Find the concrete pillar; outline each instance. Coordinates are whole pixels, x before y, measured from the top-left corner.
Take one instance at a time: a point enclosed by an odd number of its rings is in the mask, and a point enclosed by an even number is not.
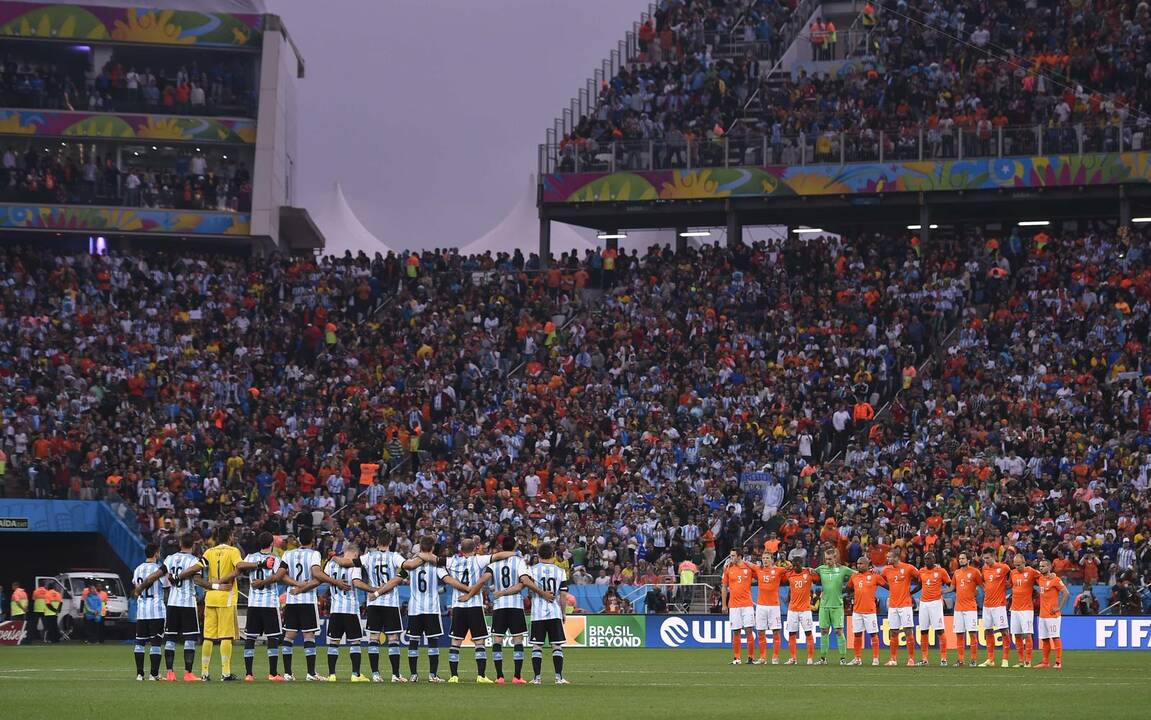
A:
[[[675,227],[675,243],[674,247],[677,255],[686,252],[688,244],[688,238],[683,237],[683,233],[688,232],[688,228],[684,226]]]
[[[734,209],[729,207],[727,214],[727,243],[730,248],[742,243],[742,224]]]
[[[549,260],[551,252],[550,239],[550,220],[541,214],[540,220],[539,241],[539,247],[538,252],[541,262],[541,267],[547,267],[549,264]]]
[[[925,201],[920,205],[919,212],[919,219],[921,245],[925,251],[930,242],[931,233],[930,224],[931,220],[929,208]]]

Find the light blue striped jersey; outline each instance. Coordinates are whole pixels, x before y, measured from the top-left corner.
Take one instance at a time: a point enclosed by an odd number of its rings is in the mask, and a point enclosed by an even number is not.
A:
[[[244,559],[244,562],[256,563],[257,567],[249,571],[249,579],[253,581],[266,579],[276,574],[280,566],[280,561],[275,555],[261,552],[249,553]],[[248,606],[256,608],[279,608],[279,586],[277,582],[260,588],[250,588],[248,595]],[[268,565],[269,558],[273,561],[269,569]]]
[[[531,568],[530,573],[538,586],[543,590],[554,593],[556,598],[551,602],[545,601],[543,597],[537,595],[532,597],[531,617],[532,621],[541,620],[564,619],[564,613],[561,601],[561,589],[567,586],[567,574],[563,569],[551,563],[541,562]]]
[[[410,596],[408,610],[408,616],[431,614],[440,614],[439,586],[440,580],[448,575],[447,570],[427,564],[423,564],[414,570],[410,571],[409,580]]]
[[[359,615],[359,603],[357,595],[357,589],[353,586],[347,590],[343,590],[334,585],[330,585],[330,600],[329,613],[334,614],[342,614]],[[329,560],[323,571],[334,579],[343,580],[351,585],[352,581],[361,579],[361,569],[357,567],[346,568],[338,565],[334,560]]]
[[[177,607],[190,607],[195,608],[197,604],[196,587],[191,577],[181,580],[176,579],[179,574],[192,567],[201,564],[199,558],[188,553],[182,552],[177,552],[164,559],[163,564],[167,569],[168,573],[166,578],[170,587],[167,603],[168,606]]]
[[[141,620],[149,620],[164,619],[166,615],[163,587],[163,578],[161,578],[142,591],[137,600],[136,619]],[[161,566],[157,563],[145,561],[134,570],[132,578],[133,586],[139,585],[154,573]]]
[[[491,562],[491,555],[472,555],[468,556],[458,555],[448,559],[447,564],[448,573],[462,583],[469,586],[478,581],[480,577]],[[453,587],[452,607],[483,607],[483,596],[479,592],[465,602],[460,599],[463,593]]]
[[[501,592],[519,583],[521,576],[530,575],[529,570],[522,557],[515,556],[491,564],[487,570],[493,574],[492,587],[495,592]],[[522,611],[524,607],[523,592],[500,597],[493,600],[493,610],[504,609],[517,609]]]
[[[361,555],[360,560],[363,567],[365,582],[374,587],[379,587],[390,581],[399,574],[404,557],[398,553],[390,551],[373,550]],[[391,592],[369,601],[369,606],[392,607],[399,608],[402,603],[398,587]]]
[[[288,575],[297,581],[306,583],[312,579],[312,567],[322,567],[320,554],[315,549],[302,547],[287,551],[280,560],[287,569]],[[294,595],[289,592],[287,596],[286,604],[290,605],[301,604],[317,604],[317,595],[315,589],[306,592]]]

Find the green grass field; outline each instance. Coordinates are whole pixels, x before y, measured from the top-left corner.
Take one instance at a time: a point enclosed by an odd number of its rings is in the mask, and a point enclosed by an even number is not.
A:
[[[0,697],[6,718],[157,718],[158,714],[184,718],[232,717],[327,718],[358,716],[377,709],[391,717],[513,718],[522,716],[659,718],[692,717],[822,717],[854,720],[938,717],[967,719],[1073,717],[1139,718],[1151,716],[1151,652],[1067,652],[1064,670],[939,668],[731,666],[729,653],[719,650],[638,650],[570,649],[565,672],[573,684],[564,688],[551,685],[550,658],[545,656],[545,686],[475,686],[471,650],[460,656],[465,685],[347,684],[349,667],[346,655],[341,656],[339,684],[138,683],[130,645],[72,646],[0,647]],[[267,674],[262,647],[257,649],[256,670]],[[242,651],[237,647],[234,670],[242,674]],[[439,673],[447,675],[446,651]],[[327,667],[321,648],[319,667]],[[426,659],[421,656],[421,670],[426,673]]]

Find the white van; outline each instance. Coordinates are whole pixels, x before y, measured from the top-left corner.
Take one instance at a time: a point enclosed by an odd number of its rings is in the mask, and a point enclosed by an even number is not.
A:
[[[130,619],[128,598],[120,576],[106,569],[74,569],[52,577],[39,575],[36,579],[37,587],[42,581],[48,589],[55,588],[63,598],[61,611],[58,617],[58,622],[61,635],[65,639],[70,638],[83,621],[83,610],[81,599],[83,592],[93,580],[101,590],[107,593],[107,610],[104,622],[107,629],[128,626]]]

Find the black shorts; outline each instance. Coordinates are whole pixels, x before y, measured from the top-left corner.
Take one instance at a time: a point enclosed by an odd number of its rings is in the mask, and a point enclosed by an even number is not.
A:
[[[364,638],[360,616],[347,613],[331,613],[328,618],[327,637],[329,644],[334,640],[344,639],[348,642],[357,642]]]
[[[477,642],[488,637],[488,629],[484,612],[482,607],[454,607],[452,611],[450,637],[454,639],[463,640],[470,633],[472,640]]]
[[[279,609],[268,607],[254,607],[248,606],[244,630],[244,638],[255,639],[262,635],[270,638],[281,636],[283,632]]]
[[[318,632],[319,628],[318,612],[314,604],[309,603],[305,604],[288,604],[283,607],[283,629],[287,631],[304,632]]]
[[[503,637],[509,635],[523,635],[527,633],[527,624],[524,610],[517,608],[503,608],[494,610],[491,632],[494,637]]]
[[[550,619],[548,620],[532,620],[531,625],[531,643],[541,645],[549,641],[553,647],[560,647],[564,645],[566,641],[566,636],[563,620],[557,619]]]
[[[407,632],[409,639],[430,638],[443,636],[441,616],[437,613],[433,614],[429,614],[409,615]]]
[[[381,606],[373,606],[369,605],[367,609],[367,628],[370,633],[398,634],[404,631],[399,607]]]
[[[200,635],[199,619],[196,608],[190,607],[168,606],[166,610],[166,618],[164,628],[166,639],[171,641],[180,640],[188,641],[198,639]]]
[[[142,643],[150,641],[158,641],[165,631],[165,619],[138,619],[136,623],[135,638],[138,643]]]

